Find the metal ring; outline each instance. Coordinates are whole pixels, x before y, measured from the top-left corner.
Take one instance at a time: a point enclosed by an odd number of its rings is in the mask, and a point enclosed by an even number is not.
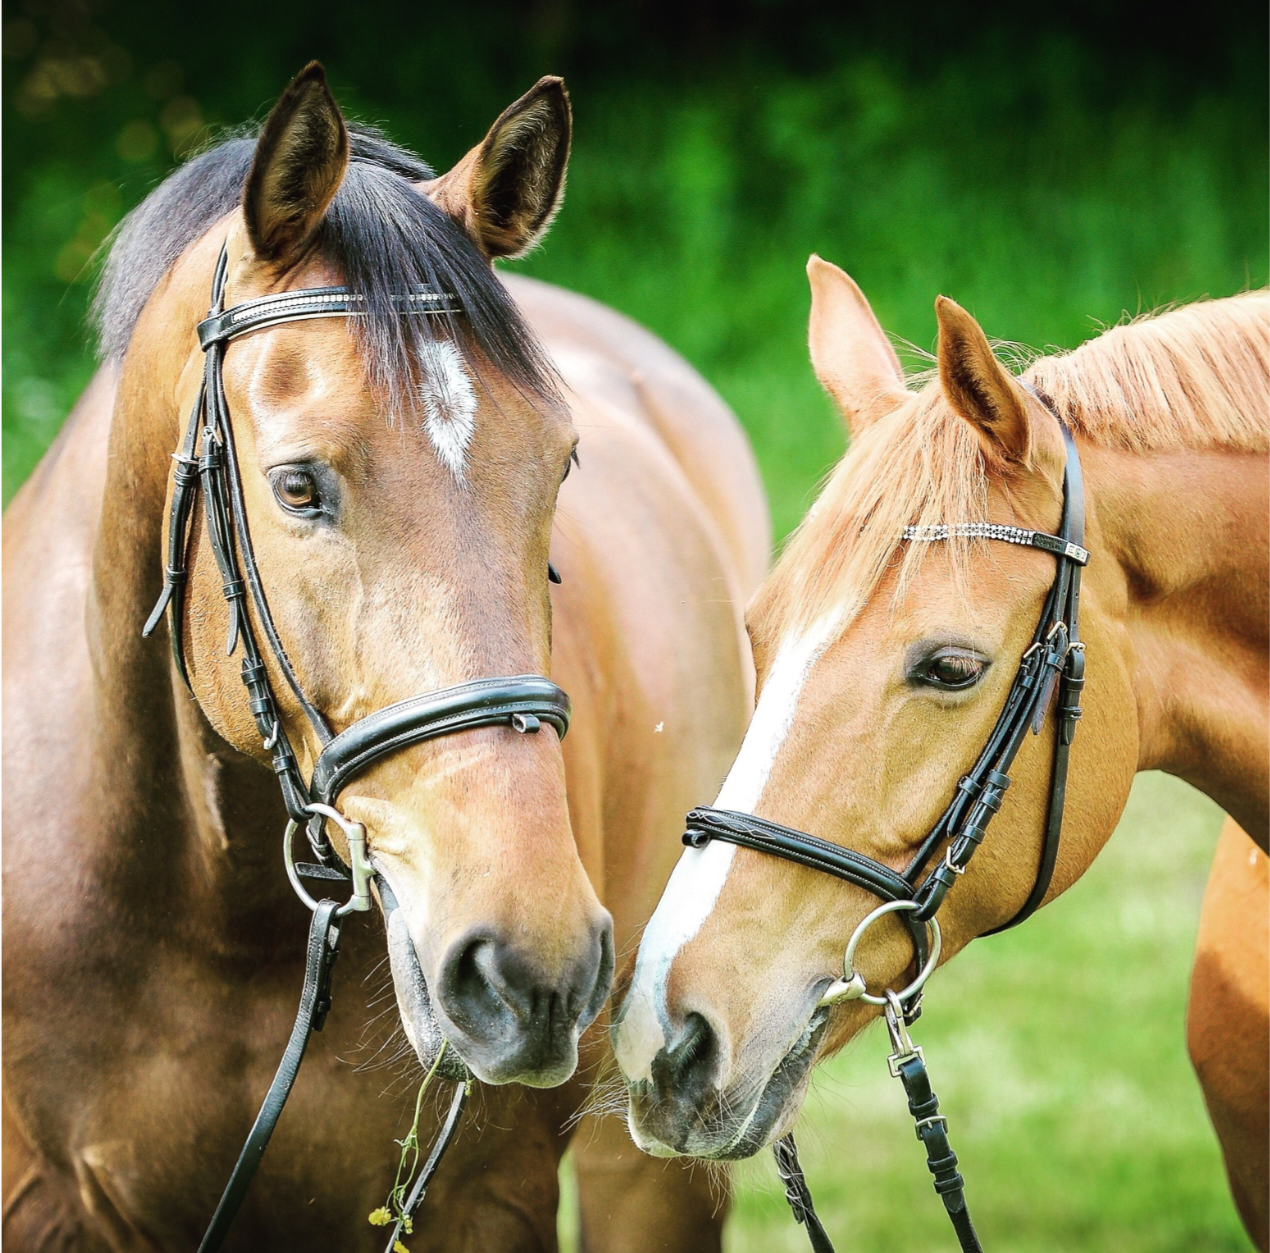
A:
[[[875,996],[867,992],[864,977],[854,970],[854,956],[862,936],[873,923],[885,915],[899,911],[914,911],[920,908],[919,901],[899,900],[885,903],[871,911],[856,927],[847,945],[844,958],[844,975],[827,989],[817,1007],[829,1006],[848,1000],[860,999],[870,1004],[884,1005],[888,1003],[886,995]],[[928,959],[911,983],[898,993],[892,993],[902,1002],[907,1002],[918,994],[937,965],[942,946],[941,929],[935,917],[925,920],[931,930],[932,942]]]
[[[333,807],[315,802],[307,806],[308,810],[335,822],[341,829],[349,843],[351,853],[360,848],[364,851],[366,835],[364,826],[348,819]],[[307,891],[301,882],[295,867],[292,848],[294,835],[301,825],[292,818],[286,826],[283,844],[284,865],[289,880],[298,897],[312,911],[316,911],[318,904]],[[369,907],[369,895],[358,885],[355,867],[354,895],[336,911],[336,916],[341,917],[355,911],[366,911]]]

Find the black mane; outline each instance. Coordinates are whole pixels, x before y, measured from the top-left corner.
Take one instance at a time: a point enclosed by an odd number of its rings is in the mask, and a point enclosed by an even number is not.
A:
[[[447,328],[475,368],[478,354],[523,391],[545,402],[556,399],[555,373],[508,294],[462,228],[411,184],[434,177],[428,165],[369,126],[349,126],[351,161],[322,225],[317,245],[350,288],[367,298],[368,316],[354,320],[370,380],[394,409],[415,378],[416,337],[432,334],[437,319],[403,318],[394,311],[391,293],[423,287],[455,293],[464,311],[462,318],[446,318]],[[169,176],[122,222],[112,242],[93,301],[92,319],[102,359],[122,359],[141,311],[158,283],[188,246],[239,204],[256,146],[255,134],[235,136],[200,154]]]

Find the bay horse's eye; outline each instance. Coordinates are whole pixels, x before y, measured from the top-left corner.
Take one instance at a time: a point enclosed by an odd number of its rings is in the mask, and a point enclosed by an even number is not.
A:
[[[314,477],[308,470],[298,467],[283,467],[272,474],[272,485],[275,496],[281,506],[288,511],[306,516],[312,516],[321,510],[322,504]]]
[[[972,686],[979,681],[987,667],[986,660],[974,653],[959,649],[945,648],[930,657],[917,677],[928,685],[944,690],[961,690]]]

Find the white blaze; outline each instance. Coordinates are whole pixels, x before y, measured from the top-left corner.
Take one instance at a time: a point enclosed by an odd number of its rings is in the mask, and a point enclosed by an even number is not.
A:
[[[460,353],[454,344],[444,340],[436,341],[421,338],[417,343],[422,372],[418,396],[424,416],[424,428],[439,458],[460,484],[465,481],[466,453],[474,434],[478,402],[474,387]]]
[[[718,900],[734,858],[737,846],[714,840],[701,849],[686,849],[676,866],[659,903],[647,925],[638,952],[636,968],[615,1043],[618,1062],[628,1079],[650,1079],[652,1060],[667,1041],[663,1024],[668,976],[676,955],[701,929]],[[831,613],[817,622],[805,635],[788,638],[781,644],[743,742],[714,806],[750,814],[758,805],[775,761],[793,723],[799,699],[808,676],[833,635],[839,618]]]

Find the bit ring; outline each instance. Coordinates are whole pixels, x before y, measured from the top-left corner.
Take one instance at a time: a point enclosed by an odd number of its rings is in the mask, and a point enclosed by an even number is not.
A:
[[[931,974],[937,966],[942,946],[941,928],[934,916],[925,921],[931,932],[932,942],[927,960],[909,985],[897,993],[888,991],[880,996],[870,995],[862,975],[854,969],[855,953],[861,939],[871,925],[885,915],[900,911],[913,911],[920,907],[918,902],[910,900],[898,900],[885,903],[873,910],[858,924],[848,942],[844,958],[844,975],[829,986],[818,1003],[818,1007],[825,1007],[846,1001],[859,999],[873,1005],[888,1005],[888,996],[895,996],[901,1003],[907,1003],[919,994]]]
[[[349,900],[335,912],[338,918],[355,911],[366,912],[373,906],[369,890],[369,882],[374,873],[367,856],[367,834],[364,825],[352,821],[331,806],[315,802],[306,807],[312,812],[320,814],[340,827],[348,842],[353,882],[353,893]],[[284,866],[291,885],[302,902],[312,911],[316,911],[318,904],[303,886],[297,873],[293,853],[293,838],[300,825],[293,819],[288,821],[283,840]]]

